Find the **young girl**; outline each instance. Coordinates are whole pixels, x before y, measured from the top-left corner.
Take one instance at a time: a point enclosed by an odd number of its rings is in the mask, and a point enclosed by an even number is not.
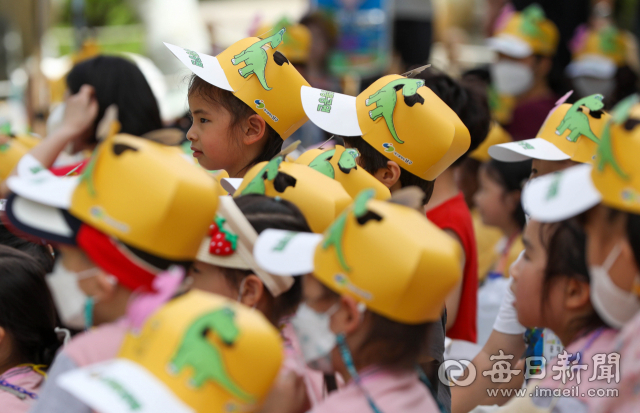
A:
[[[41,265],[24,252],[2,245],[0,249],[0,404],[4,413],[26,413],[38,398],[38,393],[46,375],[45,371],[52,362],[60,343],[56,334],[56,314],[53,302],[44,279],[44,272]]]
[[[427,323],[440,318],[446,295],[451,291],[461,275],[460,249],[455,241],[428,221],[421,212],[399,205],[372,200],[374,192],[370,189],[358,196],[352,207],[343,213],[324,235],[268,230],[261,235],[253,253],[264,269],[281,274],[313,273],[305,276],[303,286],[304,306],[300,308],[294,320],[296,331],[302,341],[305,358],[311,366],[324,371],[340,373],[347,382],[346,387],[332,394],[311,411],[315,412],[437,412],[438,408],[428,390],[420,381],[417,365],[422,347],[426,339]],[[412,202],[419,209],[423,194],[418,194]],[[404,231],[408,227],[414,228],[411,232]]]
[[[282,42],[286,28],[275,30],[263,39],[255,37],[240,40],[215,57],[167,44],[166,45],[178,59],[194,73],[191,79],[188,96],[193,123],[187,135],[194,156],[205,169],[213,170],[224,169],[231,178],[242,178],[250,167],[260,162],[270,160],[281,150],[282,142],[307,121],[301,102],[300,87],[309,85],[283,54],[275,50]]]

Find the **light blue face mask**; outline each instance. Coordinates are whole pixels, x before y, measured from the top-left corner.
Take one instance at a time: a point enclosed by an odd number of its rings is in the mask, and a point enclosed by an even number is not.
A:
[[[93,297],[89,296],[88,296],[85,301],[84,310],[85,324],[85,328],[88,329],[92,327],[93,325],[93,312],[95,304],[95,301]]]

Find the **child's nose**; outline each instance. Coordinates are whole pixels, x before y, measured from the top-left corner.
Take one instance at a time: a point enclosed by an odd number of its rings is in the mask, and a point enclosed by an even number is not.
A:
[[[197,140],[197,136],[194,130],[193,126],[191,126],[187,132],[186,136],[189,141],[193,142]]]

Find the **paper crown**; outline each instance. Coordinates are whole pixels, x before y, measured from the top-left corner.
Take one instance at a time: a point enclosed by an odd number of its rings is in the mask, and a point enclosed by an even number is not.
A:
[[[336,293],[351,296],[366,305],[369,310],[400,323],[415,324],[438,320],[441,316],[446,297],[461,277],[461,252],[459,244],[427,219],[421,212],[404,206],[372,199],[374,190],[366,190],[357,197],[352,206],[343,212],[323,235],[295,233],[273,230],[267,230],[261,234],[254,250],[255,257],[263,267],[274,273],[281,271],[300,274],[313,273],[316,278]]]
[[[494,36],[488,41],[491,48],[501,53],[517,58],[523,58],[535,54],[546,56],[553,56],[556,52],[559,40],[559,33],[555,24],[546,17],[541,7],[537,4],[533,4],[524,9],[522,12],[512,12],[503,18],[503,23],[498,27]]]
[[[568,75],[572,77],[583,76],[602,78],[610,78],[614,76],[617,68],[625,64],[627,57],[627,36],[622,32],[613,26],[605,26],[597,30],[590,29],[585,26],[580,26],[577,30],[571,42],[572,58],[572,62],[568,65],[566,70]]]
[[[360,155],[356,149],[347,149],[340,145],[336,145],[334,148],[325,150],[321,149],[316,149],[310,150],[302,154],[295,162],[296,163],[308,166],[339,182],[351,197],[357,196],[362,190],[370,188],[375,190],[375,199],[385,200],[391,197],[390,190],[374,177],[361,167],[357,166],[356,160]]]
[[[214,222],[210,225],[209,232],[202,242],[196,259],[203,262],[221,267],[245,270],[252,270],[262,281],[271,294],[276,297],[290,289],[294,282],[293,278],[271,275],[258,266],[253,257],[253,247],[259,235],[235,203],[232,197],[222,195],[219,200],[219,205]]]
[[[584,163],[593,162],[604,129],[611,116],[603,111],[603,95],[591,95],[578,100],[573,104],[561,103],[552,110],[538,133],[537,137],[533,139],[496,145],[489,148],[489,154],[497,160],[507,162],[516,162],[531,159],[538,159],[554,161],[566,160],[570,159],[577,162]]]
[[[494,145],[512,142],[512,138],[508,132],[497,122],[493,122],[486,138],[476,149],[469,154],[469,157],[479,162],[488,162],[491,158],[489,154],[489,148]]]
[[[325,231],[334,219],[353,201],[340,183],[307,166],[284,161],[280,155],[271,161],[259,163],[247,172],[242,183],[234,194],[234,197],[251,194],[265,195],[271,197],[279,197],[292,203],[297,206],[305,217],[312,231],[318,233]]]
[[[196,412],[254,412],[258,410],[277,375],[283,359],[282,344],[278,331],[258,312],[221,297],[197,291],[192,291],[169,302],[148,319],[140,332],[127,334],[116,359],[69,372],[58,379],[60,386],[94,409],[104,413],[128,412],[147,413],[166,411],[177,413]]]
[[[280,28],[285,28],[283,43],[279,46],[278,50],[288,58],[293,64],[303,64],[307,62],[311,46],[311,33],[307,27],[301,24],[293,24],[285,17],[274,25],[268,26],[261,26],[256,32],[257,36],[263,38],[269,35],[274,31],[273,27]]]
[[[16,140],[6,136],[0,136],[0,182],[8,178],[11,173],[18,164],[18,163],[23,156],[29,152],[29,148]]]
[[[174,261],[190,261],[195,258],[201,241],[216,210],[218,198],[216,191],[217,183],[206,172],[185,158],[179,148],[166,146],[128,135],[121,134],[109,138],[99,145],[90,162],[81,175],[74,177],[56,177],[37,163],[29,165],[29,158],[17,168],[26,171],[7,180],[8,187],[20,197],[41,205],[34,211],[32,224],[40,229],[47,228],[53,238],[69,234],[69,243],[74,243],[73,232],[63,220],[55,227],[52,222],[43,222],[45,215],[39,215],[38,210],[52,208],[67,211],[76,219],[125,244],[153,256]]]
[[[302,108],[299,91],[301,87],[309,85],[283,54],[276,51],[283,41],[286,30],[284,28],[264,39],[254,37],[246,38],[235,43],[215,57],[169,44],[164,43],[178,59],[196,75],[212,85],[231,92],[256,112],[278,133],[283,140],[287,138],[308,120]]]
[[[407,78],[399,75],[390,75],[379,79],[357,97],[353,97],[303,86],[301,91],[304,110],[312,121],[321,128],[331,133],[343,136],[360,136],[374,148],[391,160],[395,161],[404,169],[422,179],[433,180],[456,160],[467,151],[470,145],[470,137],[469,132],[457,115],[432,91],[426,87],[424,80]]]

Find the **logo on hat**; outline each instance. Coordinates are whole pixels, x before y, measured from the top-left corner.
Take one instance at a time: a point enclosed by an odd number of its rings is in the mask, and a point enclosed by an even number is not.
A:
[[[587,107],[590,111],[599,111],[604,107],[602,95],[596,94],[581,99],[574,103],[567,112],[556,130],[556,135],[561,135],[569,129],[570,133],[566,139],[572,142],[576,142],[580,136],[584,136],[596,143],[600,142],[599,138],[592,132],[589,121],[588,115],[582,112],[580,108],[583,106]]]
[[[385,143],[382,145],[385,150],[385,152],[392,153],[397,157],[404,162],[409,165],[413,165],[413,161],[403,156],[397,152],[392,144],[388,143]]]
[[[266,82],[265,73],[266,67],[268,60],[268,55],[265,49],[268,45],[274,50],[283,40],[283,36],[286,30],[284,27],[279,32],[253,44],[243,51],[234,57],[231,61],[234,66],[244,62],[246,65],[237,71],[245,78],[253,74],[255,74],[263,88],[268,91],[272,89]]]
[[[265,104],[263,100],[256,99],[254,102],[256,104],[256,108],[258,109],[262,109],[274,122],[278,122],[279,120],[278,118],[269,111],[266,109]]]
[[[517,144],[523,148],[523,149],[527,150],[536,149],[532,145],[526,142],[517,142]]]
[[[383,146],[384,149],[385,147],[385,152],[394,152],[395,150],[394,146],[392,144],[388,143],[384,143]]]

